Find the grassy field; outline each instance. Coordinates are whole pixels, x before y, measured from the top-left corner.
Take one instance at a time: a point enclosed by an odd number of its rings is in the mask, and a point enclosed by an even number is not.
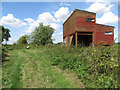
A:
[[[72,47],[70,48],[62,47],[59,45],[55,45],[37,46],[30,46],[30,49],[26,49],[25,47],[21,46],[12,46],[8,48],[7,57],[5,57],[6,61],[2,63],[4,64],[3,65],[2,71],[3,70],[2,76],[3,75],[2,80],[3,88],[86,88],[84,87],[91,88],[115,88],[120,87],[119,85],[118,78],[118,70],[119,72],[118,66],[119,68],[118,61],[118,46],[116,43],[115,45],[107,47],[103,46],[99,46],[94,48],[88,47],[82,47],[75,49],[77,48]]]
[[[49,60],[49,55],[45,53],[46,48],[33,48],[28,50],[26,49],[21,49],[9,51],[8,54],[11,57],[8,57],[5,59],[9,61],[4,62],[3,67],[3,88],[83,88],[84,86],[81,82],[77,77],[77,76],[71,73],[68,73],[68,71],[64,71],[60,69],[55,66],[52,66]]]

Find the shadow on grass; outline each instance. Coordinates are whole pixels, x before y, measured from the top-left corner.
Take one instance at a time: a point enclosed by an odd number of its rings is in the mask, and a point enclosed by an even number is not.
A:
[[[9,54],[3,54],[2,57],[2,62],[11,61],[9,60],[11,59],[7,58],[11,56]]]

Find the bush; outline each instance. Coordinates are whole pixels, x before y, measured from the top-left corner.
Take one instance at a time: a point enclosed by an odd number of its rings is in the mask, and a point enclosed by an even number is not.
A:
[[[68,69],[74,71],[77,75],[82,81],[86,86],[86,87],[93,88],[114,88],[119,87],[118,78],[119,67],[118,62],[118,54],[117,49],[118,49],[116,44],[112,46],[101,46],[93,48],[89,47],[85,47],[77,48],[77,49],[73,47],[72,48],[68,48],[57,46],[52,47],[54,48],[47,49],[47,53],[52,57],[51,62],[53,65],[57,65],[60,69],[61,67],[64,71],[64,69]]]

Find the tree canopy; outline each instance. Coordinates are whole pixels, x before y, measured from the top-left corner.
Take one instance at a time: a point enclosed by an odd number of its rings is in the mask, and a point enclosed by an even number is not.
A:
[[[44,45],[48,43],[52,43],[53,39],[52,41],[52,34],[54,33],[54,29],[51,27],[49,26],[51,25],[44,26],[43,23],[40,23],[38,27],[37,26],[33,32],[32,31],[31,37],[32,43],[36,44],[40,44]]]
[[[21,36],[17,42],[17,44],[28,44],[28,41],[27,43],[29,36],[30,35],[23,35],[25,36]]]
[[[0,37],[0,40],[3,40],[1,41],[0,42],[1,43],[4,41],[6,41],[6,45],[8,40],[9,41],[10,36],[11,38],[10,31],[10,30],[6,28],[3,27],[5,26],[0,26],[0,35],[3,37]]]

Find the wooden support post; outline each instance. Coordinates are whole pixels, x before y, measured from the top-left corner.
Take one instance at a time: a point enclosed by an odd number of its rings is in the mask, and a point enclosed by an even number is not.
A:
[[[70,35],[69,37],[69,48],[70,46]]]
[[[75,45],[77,49],[77,31],[75,34]]]
[[[70,47],[72,42],[73,36],[74,35],[70,35],[69,38],[69,47]]]
[[[92,47],[94,47],[94,31],[92,34]]]

